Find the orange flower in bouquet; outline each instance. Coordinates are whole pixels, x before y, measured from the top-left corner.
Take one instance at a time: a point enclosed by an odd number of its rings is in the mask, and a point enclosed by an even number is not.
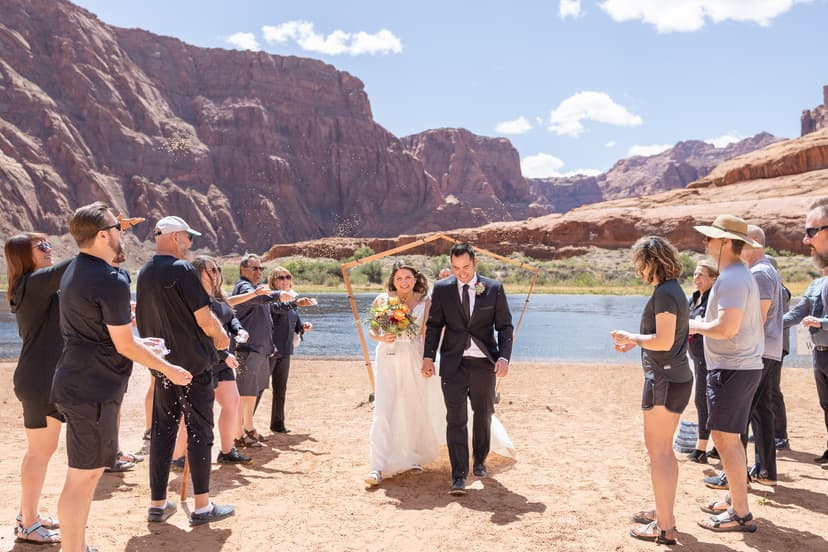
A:
[[[376,332],[380,332],[397,336],[416,337],[419,329],[411,314],[407,305],[400,302],[399,298],[395,297],[390,297],[385,301],[371,306],[370,317],[367,321],[370,328]]]

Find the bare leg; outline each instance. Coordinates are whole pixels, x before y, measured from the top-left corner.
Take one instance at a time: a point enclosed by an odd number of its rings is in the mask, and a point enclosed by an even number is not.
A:
[[[669,411],[663,406],[654,406],[651,410],[644,410],[644,424],[645,442],[651,462],[651,476],[656,506],[656,517],[659,527],[663,530],[668,530],[675,527],[674,507],[678,476],[678,465],[672,447],[673,436],[679,421],[680,415]]]
[[[255,429],[253,423],[253,414],[256,398],[256,396],[240,396],[239,414],[236,429],[236,436],[241,439],[244,435],[244,430],[251,431]]]
[[[49,461],[56,449],[58,444],[62,423],[57,419],[47,416],[46,418],[47,428],[26,429],[27,443],[27,450],[21,464],[21,503],[22,527],[28,528],[38,521],[38,505],[45,479]]]
[[[178,459],[186,454],[187,444],[187,433],[183,415],[180,420],[173,454],[173,459]]]
[[[236,381],[220,381],[215,391],[215,399],[219,404],[221,408],[218,422],[218,426],[220,437],[220,444],[221,452],[228,454],[233,447],[233,443],[238,415],[240,398],[238,391]]]
[[[150,377],[150,382],[144,403],[145,409],[145,431],[150,431],[152,426],[153,399],[155,382],[156,378],[153,376]]]
[[[749,513],[749,509],[747,493],[747,474],[745,450],[742,445],[739,434],[712,430],[712,436],[715,446],[719,452],[728,483],[731,500],[733,509],[738,516],[743,517]]]
[[[67,472],[64,487],[61,493],[58,505],[58,513],[61,525],[62,552],[86,552],[85,530],[92,500],[96,486],[103,472],[103,468],[84,470],[69,467]]]

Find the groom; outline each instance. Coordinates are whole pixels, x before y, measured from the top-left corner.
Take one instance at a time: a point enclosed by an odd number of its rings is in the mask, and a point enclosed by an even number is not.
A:
[[[485,461],[490,449],[491,417],[494,411],[495,387],[496,377],[505,377],[508,372],[513,332],[511,317],[505,293],[499,282],[478,276],[476,272],[477,262],[473,248],[469,244],[461,243],[453,246],[450,253],[450,264],[454,276],[437,281],[434,285],[425,341],[422,373],[426,378],[435,375],[434,361],[441,336],[445,332],[440,350],[440,374],[447,413],[446,417],[447,425],[446,435],[452,469],[451,495],[466,495],[465,483],[469,464],[467,398],[470,398],[473,413],[473,434],[474,476],[487,477]]]

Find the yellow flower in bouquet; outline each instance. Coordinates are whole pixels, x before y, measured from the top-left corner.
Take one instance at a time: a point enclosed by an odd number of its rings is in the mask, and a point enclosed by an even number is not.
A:
[[[372,306],[370,312],[370,317],[367,321],[370,328],[376,332],[394,335],[398,337],[404,336],[411,337],[416,337],[418,333],[418,326],[409,311],[407,305],[401,303],[398,297],[390,297],[385,301],[381,302]]]

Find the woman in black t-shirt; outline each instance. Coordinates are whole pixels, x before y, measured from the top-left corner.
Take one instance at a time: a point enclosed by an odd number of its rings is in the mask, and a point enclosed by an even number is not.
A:
[[[695,375],[695,391],[694,400],[698,415],[698,437],[695,450],[687,455],[687,459],[697,463],[706,464],[708,456],[706,449],[710,432],[707,428],[708,414],[706,390],[707,392],[706,377],[707,369],[704,356],[703,338],[702,334],[690,334],[688,351],[693,362]],[[712,261],[704,259],[699,262],[694,272],[693,279],[696,289],[689,300],[689,319],[704,319],[710,291],[718,275],[717,267]],[[719,457],[714,448],[710,451],[713,458]]]
[[[635,269],[645,282],[653,285],[655,289],[643,312],[638,334],[619,330],[611,332],[617,352],[628,352],[638,344],[640,348],[645,377],[642,401],[645,441],[651,465],[651,473],[656,509],[635,513],[633,520],[641,524],[630,531],[631,537],[663,544],[676,544],[676,530],[674,505],[678,476],[678,466],[672,448],[673,437],[681,414],[688,403],[692,388],[692,376],[687,359],[689,312],[687,300],[677,280],[682,274],[677,250],[665,239],[655,236],[647,236],[637,241],[632,250]]]
[[[21,495],[20,510],[15,527],[17,541],[37,543],[59,543],[58,520],[38,514],[38,505],[49,461],[57,447],[63,418],[49,401],[52,381],[63,343],[59,325],[58,292],[61,278],[72,259],[53,265],[51,245],[44,234],[27,232],[13,236],[5,244],[4,250],[8,271],[8,300],[11,310],[15,315],[23,344],[14,375],[14,391],[23,406],[24,423],[27,439],[27,449],[21,465]]]

